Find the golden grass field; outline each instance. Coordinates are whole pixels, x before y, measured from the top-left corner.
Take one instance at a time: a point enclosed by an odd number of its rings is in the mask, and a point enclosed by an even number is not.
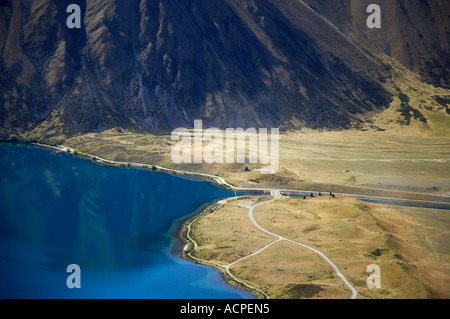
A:
[[[283,198],[256,208],[254,214],[257,223],[271,232],[318,249],[334,262],[358,292],[358,298],[450,298],[450,217],[447,211],[441,210],[395,207],[366,203],[350,197],[337,197],[323,196],[314,198]],[[331,268],[320,256],[309,250],[282,240],[256,255],[248,258],[230,267],[234,276],[263,291],[271,298],[350,298],[351,292],[339,278],[334,275]],[[192,225],[191,235],[200,247],[192,254],[198,258],[225,265],[254,252],[276,239],[256,228],[248,218],[248,209],[239,206],[238,200],[216,207],[213,212],[203,215]],[[369,289],[366,284],[367,268],[371,264],[378,264],[381,269],[381,289]]]
[[[111,160],[159,165],[165,167],[195,172],[202,172],[221,176],[231,184],[236,186],[252,184],[255,186],[270,185],[276,188],[331,191],[341,193],[368,193],[367,189],[377,189],[384,192],[397,191],[435,195],[443,195],[450,194],[450,138],[430,136],[404,136],[381,132],[348,131],[318,132],[290,132],[280,135],[280,168],[276,175],[265,175],[253,170],[261,166],[257,164],[174,164],[169,153],[175,143],[168,135],[158,136],[143,134],[121,133],[106,131],[99,134],[89,134],[67,140],[65,144],[75,149]],[[389,193],[382,193],[377,196],[389,196]],[[360,189],[348,189],[355,186]],[[250,172],[244,170],[249,166]]]

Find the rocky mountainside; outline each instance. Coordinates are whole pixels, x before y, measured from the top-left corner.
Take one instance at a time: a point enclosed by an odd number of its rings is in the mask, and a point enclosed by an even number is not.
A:
[[[382,9],[383,28],[369,30],[366,25],[368,1],[276,0],[119,0],[111,1],[89,0],[0,0],[0,136],[21,133],[38,128],[48,136],[71,136],[78,133],[101,131],[107,128],[120,127],[158,132],[179,127],[193,127],[193,119],[201,119],[207,127],[279,127],[344,128],[361,119],[365,113],[386,109],[392,96],[384,86],[390,77],[389,69],[378,57],[382,54],[390,56],[436,85],[449,87],[449,2],[444,0],[378,1]],[[81,6],[82,25],[80,29],[68,29],[66,8],[72,2]]]
[[[375,53],[383,53],[396,60],[411,70],[421,75],[425,81],[440,87],[450,88],[450,1],[442,0],[409,0],[405,1],[383,0],[374,1],[368,0],[330,1],[314,0],[304,0],[310,7],[333,23],[341,31],[354,41],[363,45]],[[367,15],[361,15],[371,3],[377,3],[382,9],[382,29],[365,29]]]

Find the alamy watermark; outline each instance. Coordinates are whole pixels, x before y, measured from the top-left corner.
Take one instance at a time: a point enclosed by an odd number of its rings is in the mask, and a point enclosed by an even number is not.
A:
[[[75,4],[71,4],[66,7],[66,12],[71,14],[67,17],[66,24],[69,29],[77,28],[77,29],[81,28],[81,10],[79,5]],[[366,8],[366,13],[370,13],[370,14],[366,21],[367,27],[371,29],[377,28],[381,28],[381,9],[379,5],[375,4],[371,4]]]
[[[66,283],[67,287],[71,289],[76,288],[81,288],[81,270],[79,265],[75,264],[71,264],[67,266],[66,272],[71,273],[68,277],[66,281]]]
[[[381,287],[381,270],[379,265],[375,264],[372,264],[367,267],[367,272],[371,274],[367,277],[366,284],[369,289],[373,289],[375,288],[380,289]]]
[[[66,24],[69,29],[77,28],[77,29],[81,28],[81,10],[79,5],[75,4],[71,4],[67,7],[66,12],[68,13],[72,13],[67,17],[66,22]]]
[[[375,4],[370,4],[367,8],[366,13],[371,13],[367,19],[366,23],[368,28],[373,29],[373,28],[377,28],[377,29],[381,28],[381,9],[379,5]]]
[[[171,154],[172,161],[177,164],[186,163],[231,164],[236,163],[245,164],[243,163],[270,165],[260,168],[261,173],[266,174],[275,174],[279,168],[279,128],[274,128],[270,129],[270,136],[267,128],[261,128],[258,130],[254,128],[249,128],[245,130],[241,128],[227,128],[224,132],[216,128],[203,129],[203,124],[201,120],[195,120],[193,132],[186,128],[177,128],[172,132],[171,139],[177,141],[172,149]],[[269,139],[270,141],[270,156],[269,153]]]

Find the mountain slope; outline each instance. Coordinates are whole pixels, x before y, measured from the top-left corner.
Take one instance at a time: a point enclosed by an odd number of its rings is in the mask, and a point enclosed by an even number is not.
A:
[[[115,126],[156,131],[169,130],[179,126],[192,127],[194,119],[201,119],[208,127],[279,127],[346,128],[369,112],[380,111],[389,105],[391,95],[382,85],[389,76],[389,69],[372,53],[361,47],[362,40],[351,32],[342,31],[339,23],[335,26],[301,1],[279,0],[244,0],[191,1],[173,0],[110,1],[2,0],[0,4],[0,110],[0,132],[2,136],[38,129],[48,136],[71,136],[78,133],[101,131]],[[83,23],[81,29],[67,29],[65,8],[74,1],[81,5]],[[320,1],[307,1],[323,10],[332,10],[336,4]],[[342,21],[355,17],[351,9],[342,11]],[[438,34],[436,42],[444,40]],[[357,6],[352,1],[349,8]]]
[[[381,0],[377,1],[367,0],[334,1],[312,0],[303,0],[307,4],[330,21],[341,31],[354,41],[363,45],[375,53],[383,53],[393,58],[412,71],[421,75],[423,79],[434,85],[450,88],[450,2],[445,0],[411,0],[407,1],[395,0]],[[366,20],[369,14],[364,14],[368,5],[376,2],[380,6],[382,26],[380,29],[366,29]]]

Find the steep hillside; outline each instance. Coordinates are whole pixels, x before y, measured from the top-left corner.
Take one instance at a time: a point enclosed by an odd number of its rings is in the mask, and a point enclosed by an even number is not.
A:
[[[410,0],[406,1],[398,0],[361,0],[339,1],[303,0],[317,12],[330,21],[342,32],[354,41],[360,43],[365,46],[373,52],[378,54],[383,53],[393,58],[412,71],[421,75],[423,79],[434,85],[450,88],[450,2],[445,0]],[[381,7],[381,17],[382,25],[380,29],[366,29],[366,20],[368,15],[360,14],[365,12],[368,5],[376,2]]]
[[[192,127],[194,119],[200,118],[208,127],[278,127],[345,128],[360,120],[367,112],[380,111],[389,106],[391,95],[384,86],[390,77],[389,68],[376,57],[381,35],[360,24],[367,15],[361,6],[350,1],[307,1],[316,11],[302,1],[237,0],[197,1],[167,0],[116,1],[2,0],[0,4],[0,135],[4,137],[32,130],[47,136],[72,136],[79,133],[102,131],[108,128],[117,127],[158,132],[178,127]],[[448,33],[445,25],[428,37],[441,9],[446,8],[436,1],[420,1],[435,15],[419,17],[420,21],[408,20],[408,27],[424,26],[420,33],[428,44],[423,50],[440,47],[430,62],[419,52],[392,45],[395,39],[403,39],[404,27],[382,31],[394,38],[386,40],[392,56],[408,66],[431,76],[430,80],[448,86],[448,66],[444,54],[448,49]],[[69,29],[66,25],[66,8],[72,2],[81,6],[83,24],[81,29]],[[404,40],[405,46],[420,45],[412,40]]]

